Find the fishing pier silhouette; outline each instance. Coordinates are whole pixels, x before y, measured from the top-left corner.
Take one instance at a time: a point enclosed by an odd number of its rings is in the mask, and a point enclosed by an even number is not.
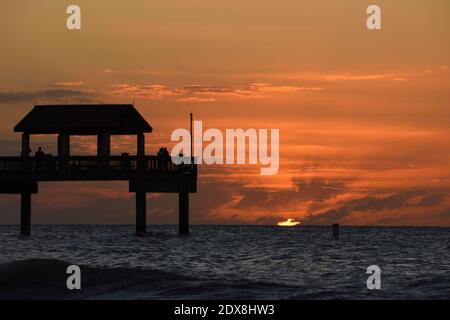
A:
[[[129,181],[129,192],[135,193],[136,209],[136,234],[146,233],[146,193],[179,193],[179,234],[189,234],[189,193],[195,193],[197,186],[197,164],[174,164],[169,154],[145,155],[145,133],[152,133],[152,127],[131,104],[101,105],[38,105],[15,126],[14,131],[22,134],[21,156],[0,157],[0,194],[19,194],[21,198],[20,233],[24,235],[31,235],[31,194],[38,194],[38,182],[63,181]],[[70,149],[70,136],[97,136],[97,156],[72,156]],[[57,135],[57,155],[31,155],[30,140],[31,135],[46,135]],[[130,155],[125,153],[118,156],[111,156],[110,139],[112,135],[135,135],[137,139],[137,155]]]

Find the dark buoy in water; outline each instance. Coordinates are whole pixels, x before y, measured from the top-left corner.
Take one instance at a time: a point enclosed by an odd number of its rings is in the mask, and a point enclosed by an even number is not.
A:
[[[333,238],[335,239],[339,239],[339,229],[340,225],[338,224],[333,224],[332,228],[333,230]]]

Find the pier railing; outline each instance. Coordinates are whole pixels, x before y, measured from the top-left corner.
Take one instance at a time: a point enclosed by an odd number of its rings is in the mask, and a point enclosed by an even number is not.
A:
[[[194,164],[185,164],[177,165],[173,163],[170,156],[132,156],[128,155],[103,157],[93,156],[72,156],[64,158],[56,156],[45,155],[38,157],[0,157],[0,179],[13,179],[30,178],[38,181],[67,180],[127,180],[137,175],[143,176],[152,175],[159,175],[174,176],[179,175],[188,176],[196,180],[197,174],[197,166]]]

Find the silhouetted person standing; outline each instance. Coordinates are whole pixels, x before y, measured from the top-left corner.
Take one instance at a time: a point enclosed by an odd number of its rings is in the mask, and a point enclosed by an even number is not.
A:
[[[42,165],[43,159],[45,155],[41,147],[39,147],[35,154],[36,162],[36,168],[37,170],[41,170],[42,169]]]
[[[35,154],[36,157],[42,157],[44,156],[44,152],[43,152],[41,147],[39,147]]]
[[[169,153],[166,147],[161,147],[157,154],[158,158],[159,168],[163,170],[166,170],[169,162]]]

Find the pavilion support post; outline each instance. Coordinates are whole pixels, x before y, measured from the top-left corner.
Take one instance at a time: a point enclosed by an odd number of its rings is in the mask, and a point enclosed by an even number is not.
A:
[[[137,235],[141,235],[145,233],[147,228],[146,227],[146,192],[136,192],[136,233]]]
[[[22,156],[21,163],[21,169],[24,173],[26,172],[30,172],[32,169],[32,161],[30,158],[30,134],[28,133],[24,133],[22,134],[21,153],[21,158]]]
[[[110,134],[106,133],[102,133],[104,134],[99,134],[97,137],[97,155],[100,157],[109,157],[110,155]]]
[[[23,192],[21,195],[21,229],[20,231],[21,235],[25,235],[27,236],[31,234],[31,193],[27,192]]]
[[[108,162],[108,158],[110,155],[110,134],[104,133],[103,134],[99,134],[97,137],[97,154],[100,159],[100,162],[101,166],[106,167]]]
[[[60,170],[64,171],[68,170],[69,165],[70,147],[70,135],[68,134],[59,134],[58,137],[58,141],[57,146],[58,150],[59,166]]]
[[[30,155],[30,135],[27,133],[23,133],[22,136],[21,157],[29,157]]]
[[[59,134],[58,137],[58,156],[61,158],[65,158],[70,156],[70,135],[68,134]]]
[[[142,171],[143,173],[146,169],[145,154],[145,136],[143,133],[139,133],[137,136],[137,157],[138,155],[137,164],[138,170]]]
[[[189,234],[189,193],[185,192],[181,192],[183,193],[179,193],[179,234],[185,235]]]
[[[145,156],[145,135],[142,133],[141,133],[137,135],[137,155],[140,156]]]
[[[101,157],[101,156],[103,152],[103,146],[102,135],[97,135],[97,157]]]

